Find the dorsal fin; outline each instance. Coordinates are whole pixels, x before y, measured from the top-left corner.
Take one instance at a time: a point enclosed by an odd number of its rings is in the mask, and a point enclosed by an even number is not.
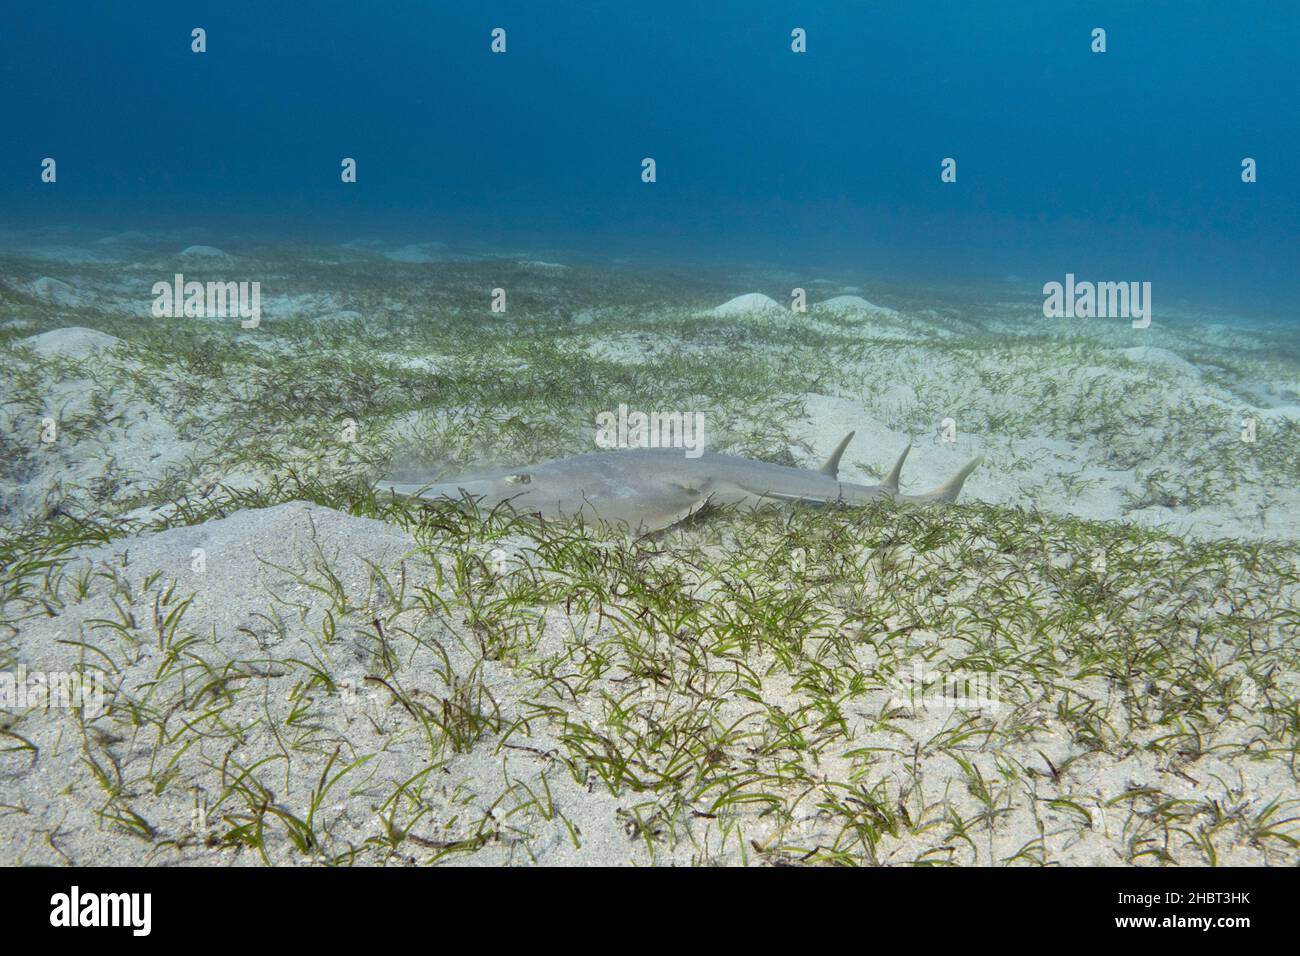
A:
[[[956,501],[965,479],[983,462],[983,456],[978,456],[965,465],[961,470],[940,487],[922,495],[917,496],[910,500],[929,501],[942,501],[949,502]]]
[[[838,469],[841,458],[848,445],[855,435],[855,431],[850,431],[841,441],[819,470],[820,474],[833,478],[838,478]]]
[[[898,494],[901,471],[904,463],[912,447],[910,443],[905,448],[897,460],[895,464],[880,486],[881,490],[889,494],[894,495]]]

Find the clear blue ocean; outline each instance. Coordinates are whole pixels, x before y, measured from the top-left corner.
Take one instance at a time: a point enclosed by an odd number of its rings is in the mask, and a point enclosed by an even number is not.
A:
[[[753,262],[775,266],[864,269],[873,274],[949,280],[1060,277],[1067,273],[1154,281],[1162,301],[1207,301],[1284,317],[1300,292],[1300,125],[1296,116],[1300,7],[1290,2],[879,2],[438,3],[146,2],[107,4],[53,1],[7,8],[0,37],[4,137],[0,155],[0,225],[81,224],[112,229],[205,228],[256,236],[429,238],[498,247],[525,244],[690,264]],[[43,188],[39,163],[48,156],[58,159],[58,190]],[[342,157],[357,160],[357,183],[340,183]],[[206,29],[206,53],[190,52],[194,27]],[[506,30],[506,53],[491,52],[492,29]],[[656,160],[656,183],[640,179],[645,157]],[[941,162],[955,159],[956,182],[941,182]],[[1246,157],[1257,163],[1257,182],[1241,182]],[[1105,53],[1092,52],[1094,27],[1106,30]],[[806,53],[792,52],[794,29],[805,30]]]

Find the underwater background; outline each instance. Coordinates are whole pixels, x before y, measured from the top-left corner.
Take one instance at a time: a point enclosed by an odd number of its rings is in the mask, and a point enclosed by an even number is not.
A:
[[[722,3],[10,3],[0,18],[0,864],[29,865],[1295,865],[1300,847],[1300,146],[1294,66],[1300,15],[1296,3]],[[1081,315],[1093,283],[1112,285],[1103,317]],[[633,417],[670,422],[647,449]]]
[[[689,263],[756,261],[791,267],[848,267],[895,277],[986,279],[1088,276],[1157,281],[1160,302],[1207,301],[1283,315],[1296,299],[1300,179],[1290,170],[1300,142],[1294,107],[1300,11],[1293,3],[752,3],[433,4],[401,1],[368,8],[332,3],[89,4],[57,1],[8,10],[0,47],[7,148],[0,152],[0,197],[7,225],[64,222],[131,228],[198,225],[260,235],[348,239],[359,233],[552,246]],[[58,190],[45,189],[33,169],[48,154],[61,163]],[[207,53],[191,54],[187,37],[196,24],[209,31]],[[358,183],[340,188],[339,160],[357,158]],[[1258,160],[1258,182],[1244,186],[1239,165],[1248,156]],[[507,53],[488,49],[494,27],[507,28]],[[957,183],[940,182],[941,159],[958,162]],[[658,182],[641,183],[640,161],[656,159]],[[791,53],[791,29],[807,32],[807,53]],[[1106,53],[1092,53],[1090,31],[1107,30]]]

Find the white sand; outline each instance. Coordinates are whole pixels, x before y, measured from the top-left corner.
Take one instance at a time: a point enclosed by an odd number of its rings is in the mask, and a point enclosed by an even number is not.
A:
[[[23,629],[22,661],[33,669],[53,671],[75,667],[81,653],[59,640],[78,632],[98,641],[94,621],[112,612],[113,576],[137,591],[156,570],[194,601],[183,614],[187,632],[213,635],[187,650],[219,668],[260,658],[259,673],[278,677],[255,677],[223,719],[251,726],[265,718],[268,707],[284,720],[294,707],[289,696],[299,678],[275,661],[318,661],[335,677],[336,693],[314,692],[313,736],[348,742],[348,761],[363,750],[376,755],[348,785],[334,790],[318,815],[319,827],[359,846],[384,832],[378,804],[427,763],[428,742],[384,689],[365,680],[375,670],[362,626],[348,625],[331,645],[321,645],[318,630],[328,609],[306,585],[326,563],[344,586],[370,595],[369,613],[383,614],[386,601],[374,572],[381,569],[396,579],[405,567],[410,584],[436,587],[436,570],[407,556],[416,542],[390,526],[298,502],[171,531],[132,538],[77,554],[74,565],[103,570],[89,596],[51,621]],[[496,801],[499,780],[516,781],[540,793],[549,787],[554,804],[582,834],[582,847],[576,850],[562,819],[531,819],[528,847],[508,841],[464,859],[476,863],[530,862],[558,865],[607,863],[637,856],[618,817],[623,802],[576,785],[568,775],[554,772],[543,754],[557,742],[540,726],[526,749],[496,750],[490,743],[453,757],[438,770],[430,795],[437,810],[420,831],[436,838],[464,838]],[[81,779],[83,748],[71,712],[52,711],[49,719],[22,722],[23,734],[40,749],[39,773],[22,773],[25,753],[0,754],[0,794],[33,810],[18,823],[12,814],[0,818],[5,861],[32,864],[68,862],[119,865],[152,861],[150,844],[99,825],[104,796],[86,781],[52,795],[49,781]],[[201,768],[251,764],[275,747],[274,738],[259,732],[231,751],[215,739],[179,755],[182,774],[161,792],[132,801],[154,829],[154,838],[186,840],[194,845],[165,854],[171,862],[257,862],[254,856],[203,847],[195,826],[195,800],[213,806],[221,795],[220,775]],[[508,721],[527,713],[531,687],[521,676],[498,664],[477,661],[478,670]],[[103,716],[90,725],[111,735],[101,739],[125,777],[135,781],[150,773],[150,749],[111,737],[112,722]],[[317,764],[313,746],[292,757],[299,768],[277,787],[276,801],[303,810],[313,797],[309,768]],[[155,679],[164,655],[144,644],[119,676],[125,688]],[[451,687],[435,675],[430,657],[420,673],[402,679],[408,693],[446,695]],[[475,656],[452,640],[444,644],[453,673],[467,676],[476,666]],[[290,844],[273,833],[268,843],[274,862],[292,862]],[[210,833],[225,832],[233,803],[212,808]],[[393,639],[407,654],[418,648],[393,627]],[[61,833],[54,850],[42,835],[51,829]],[[193,570],[201,552],[203,571]]]
[[[40,301],[60,306],[77,306],[83,304],[84,300],[74,287],[65,281],[45,276],[32,281],[29,287],[30,294]]]
[[[741,315],[788,312],[789,311],[767,295],[760,293],[748,293],[733,298],[711,310],[710,314],[721,317],[727,317]]]
[[[62,357],[83,358],[97,351],[117,348],[123,344],[120,339],[97,330],[79,327],[67,327],[53,330],[18,340],[15,344],[32,350],[45,357],[58,356]]]

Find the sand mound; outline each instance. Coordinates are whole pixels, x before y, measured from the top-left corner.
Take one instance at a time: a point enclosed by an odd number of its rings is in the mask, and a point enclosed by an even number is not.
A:
[[[66,282],[46,276],[34,280],[27,288],[32,296],[39,300],[50,304],[64,306],[77,306],[83,303],[83,298],[74,287]]]
[[[125,389],[116,375],[133,367],[128,355],[118,354],[110,362],[103,359],[122,341],[95,330],[75,327],[54,330],[18,341],[32,351],[16,350],[5,357],[18,368],[26,368],[32,394],[24,400],[8,381],[0,392],[0,433],[7,436],[0,459],[0,527],[15,528],[58,512],[78,516],[114,514],[138,502],[166,479],[189,468],[199,445],[185,436],[194,426],[177,424],[178,416],[164,409],[154,400]],[[104,374],[90,378],[50,359],[81,361],[94,358],[89,364]]]
[[[68,327],[49,331],[18,340],[15,344],[31,349],[44,357],[55,357],[80,358],[97,351],[115,348],[123,344],[122,340],[97,330],[81,327]]]
[[[896,317],[900,314],[895,310],[874,304],[857,295],[840,295],[813,305],[812,310],[822,312],[855,313],[867,313],[882,316]]]
[[[384,258],[396,262],[408,264],[427,264],[440,262],[446,259],[446,244],[439,242],[430,242],[417,244],[408,244],[397,249],[384,252]]]
[[[717,316],[731,316],[760,313],[774,313],[788,311],[770,297],[761,293],[750,293],[735,297],[711,310],[710,314]]]
[[[432,620],[403,609],[417,585],[432,599],[439,587],[436,559],[398,528],[303,502],[293,502],[188,527],[126,538],[71,554],[68,568],[88,582],[88,592],[22,624],[18,663],[29,671],[58,672],[83,667],[84,650],[66,642],[70,634],[108,649],[113,669],[97,664],[107,689],[86,714],[95,760],[109,763],[132,781],[152,781],[121,796],[135,828],[103,824],[105,795],[88,772],[79,712],[56,707],[12,724],[34,750],[0,752],[0,799],[26,812],[0,815],[0,839],[27,863],[157,863],[157,847],[171,842],[167,860],[214,863],[260,859],[258,852],[226,840],[239,807],[226,790],[232,768],[269,785],[263,762],[293,755],[275,782],[275,801],[303,820],[317,799],[312,826],[331,853],[370,846],[385,830],[379,807],[390,795],[422,791],[428,808],[407,825],[425,848],[464,841],[475,862],[624,863],[636,850],[619,815],[620,800],[556,773],[546,753],[560,743],[536,717],[526,746],[498,748],[499,733],[526,714],[532,685]],[[125,695],[147,699],[149,712],[173,715],[185,741],[164,746],[168,760],[162,777],[151,747],[122,743],[116,714],[101,712],[109,694],[120,709]],[[510,788],[547,795],[564,814],[512,813],[511,822],[529,824],[504,840],[476,841],[481,824],[499,810],[499,778]],[[284,827],[267,826],[264,849],[271,863],[305,859]],[[360,755],[365,761],[321,802],[316,791],[322,771],[337,773]],[[107,640],[104,625],[125,605],[134,617],[125,645]],[[208,735],[209,710],[241,731],[238,743]],[[26,837],[52,827],[66,836],[57,853]],[[431,741],[438,744],[437,778],[424,787],[419,770],[429,767]],[[193,659],[220,676],[206,690],[191,672]],[[201,706],[208,692],[217,693],[216,708]],[[330,763],[338,746],[347,758]],[[348,595],[342,606],[329,594]]]
[[[113,562],[117,556],[130,552],[130,564],[146,576],[152,570],[183,577],[195,595],[194,608],[224,622],[228,631],[234,632],[246,614],[263,602],[258,596],[267,584],[295,583],[292,575],[275,570],[314,560],[318,543],[342,583],[350,588],[365,583],[366,561],[382,565],[415,547],[411,536],[390,525],[305,502],[293,502],[262,509],[240,510],[229,517],[157,533],[137,535],[82,553],[88,562]],[[204,550],[203,571],[193,571],[194,549]]]
[[[227,262],[232,261],[233,257],[218,248],[205,245],[192,245],[182,250],[179,254],[180,258]]]
[[[1200,376],[1200,370],[1194,365],[1168,349],[1149,346],[1141,346],[1118,350],[1117,353],[1134,362],[1146,365],[1160,365],[1181,371],[1191,375]]]

